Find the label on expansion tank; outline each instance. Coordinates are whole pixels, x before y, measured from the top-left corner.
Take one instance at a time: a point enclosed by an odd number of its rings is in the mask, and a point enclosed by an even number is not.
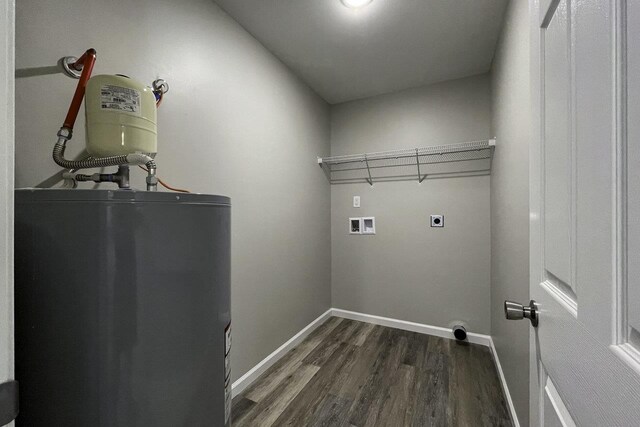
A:
[[[141,116],[141,92],[135,89],[112,85],[103,85],[101,88],[101,109],[106,110],[115,110],[130,113]]]

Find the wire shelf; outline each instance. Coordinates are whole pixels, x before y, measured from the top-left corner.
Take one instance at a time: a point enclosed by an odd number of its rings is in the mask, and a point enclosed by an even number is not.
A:
[[[420,182],[429,178],[442,178],[460,176],[490,175],[492,158],[496,139],[485,140],[443,145],[437,145],[419,148],[350,155],[335,156],[318,158],[318,163],[325,172],[331,184],[367,182],[371,185],[376,181],[416,180]]]

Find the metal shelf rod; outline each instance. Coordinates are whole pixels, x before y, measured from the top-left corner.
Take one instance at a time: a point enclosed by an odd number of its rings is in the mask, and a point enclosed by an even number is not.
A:
[[[420,164],[419,157],[418,153],[419,151],[416,147],[416,161],[418,176],[418,182],[421,183],[422,181],[421,177]]]
[[[439,179],[457,177],[468,177],[485,176],[490,175],[490,169],[481,169],[479,170],[475,170],[456,172],[449,172],[425,174],[422,181],[429,179]],[[379,177],[377,182],[392,182],[414,180],[415,178],[415,173],[410,176],[406,175]],[[368,183],[368,179],[360,177],[361,178],[340,178],[332,180],[330,184],[343,184]]]
[[[373,185],[372,176],[371,178],[371,173],[368,161],[367,159],[367,155],[365,153],[365,160],[368,174],[369,178],[368,181],[371,186]]]
[[[491,162],[496,142],[495,138],[488,140],[473,141],[454,144],[422,147],[418,148],[369,153],[349,155],[333,156],[318,159],[318,164],[324,171],[331,183],[348,180],[364,180],[373,186],[374,179],[386,180],[385,175],[375,179],[371,171],[383,168],[402,167],[416,165],[418,182],[424,181],[431,172],[424,173],[421,166],[435,165],[449,163],[465,162],[489,159],[489,174],[491,167]],[[365,169],[367,172],[366,176],[357,178],[343,177],[337,175]],[[413,163],[408,159],[415,159],[415,163]],[[385,162],[394,164],[380,164]],[[417,175],[413,174],[414,180]]]
[[[491,159],[487,156],[485,157],[480,157],[468,159],[452,160],[446,160],[430,162],[421,162],[420,165],[435,165],[451,163],[456,163],[477,161]],[[399,167],[412,167],[414,163],[407,164],[377,165],[369,165],[369,169],[373,170],[380,169]],[[361,170],[363,171],[367,169],[366,164],[364,166],[356,167],[356,166],[348,168],[342,169],[332,170],[332,172],[339,172],[356,171]],[[365,163],[363,161],[359,163]]]

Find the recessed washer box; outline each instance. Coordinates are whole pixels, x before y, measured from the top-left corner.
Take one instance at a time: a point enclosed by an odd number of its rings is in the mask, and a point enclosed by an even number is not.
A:
[[[362,234],[362,218],[349,218],[349,233],[352,234]]]
[[[430,215],[430,221],[431,227],[443,228],[444,226],[444,215]]]

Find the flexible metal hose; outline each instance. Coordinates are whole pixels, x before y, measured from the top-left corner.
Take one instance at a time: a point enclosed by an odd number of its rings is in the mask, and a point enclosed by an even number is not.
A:
[[[81,160],[68,160],[63,157],[66,149],[66,143],[68,139],[60,135],[58,140],[54,146],[52,156],[56,164],[66,169],[81,169],[105,167],[114,166],[118,166],[126,164],[139,165],[145,165],[149,168],[155,169],[155,162],[151,157],[143,154],[137,153],[126,155],[122,155],[99,158],[89,158]]]
[[[71,169],[75,170],[91,168],[97,168],[113,166],[130,165],[145,165],[148,173],[146,180],[148,191],[157,191],[157,186],[158,180],[156,176],[156,165],[154,160],[148,155],[137,153],[99,158],[90,157],[80,160],[68,160],[64,158],[67,142],[71,137],[71,130],[63,128],[58,133],[58,139],[53,149],[52,157],[56,164],[66,169]]]
[[[66,169],[83,169],[101,167],[116,166],[128,163],[125,155],[114,156],[103,158],[89,158],[81,160],[68,160],[64,158],[64,154],[66,147],[66,140],[60,137],[54,146],[52,156],[56,164]]]

